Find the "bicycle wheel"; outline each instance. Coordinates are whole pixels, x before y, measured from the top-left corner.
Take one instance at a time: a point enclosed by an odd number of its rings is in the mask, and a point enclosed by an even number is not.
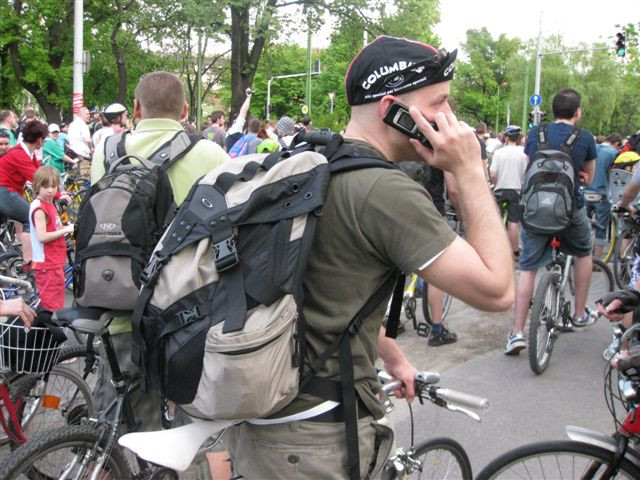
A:
[[[104,440],[96,429],[86,426],[67,426],[48,432],[28,442],[8,456],[0,465],[0,478],[5,480],[24,479],[58,479],[66,472],[65,478],[84,479],[90,477],[96,467],[96,462],[99,456],[103,453],[105,445]],[[133,477],[127,460],[120,446],[116,444],[107,457],[103,467],[96,477],[102,480],[113,479],[127,479]]]
[[[589,444],[567,440],[536,443],[519,447],[501,455],[488,464],[477,476],[475,480],[506,479],[522,478],[527,479],[561,479],[565,480],[576,479],[588,479],[615,478],[619,480],[630,480],[640,478],[640,469],[627,460],[623,459],[617,476],[602,476],[613,456],[613,452]]]
[[[610,269],[603,260],[595,259],[592,260],[592,269],[591,288],[596,288],[600,291],[611,292],[615,289],[615,282],[613,274]]]
[[[624,235],[620,235],[615,246],[613,261],[613,272],[615,281],[617,286],[622,289],[628,288],[631,276],[631,270],[633,262],[636,237],[635,235],[630,238],[625,240]]]
[[[405,478],[420,479],[443,479],[470,480],[473,478],[471,465],[467,455],[463,447],[455,440],[448,438],[435,438],[424,443],[415,448],[415,453],[410,457],[415,461],[420,461],[420,468],[412,471],[406,470],[409,475]]]
[[[99,347],[94,342],[93,361],[89,360],[89,366],[87,363],[89,353],[86,344],[80,344],[62,348],[59,354],[57,363],[73,371],[81,377],[87,384],[93,393],[98,380],[98,367],[100,360]]]
[[[425,282],[424,286],[422,302],[422,312],[426,323],[431,326],[433,324],[430,309],[428,303],[428,284]],[[449,293],[443,292],[443,301],[442,316],[443,320],[444,320],[450,308],[453,298]]]
[[[531,310],[529,332],[529,349],[528,353],[530,368],[537,374],[541,374],[548,366],[552,352],[556,337],[556,330],[558,314],[557,308],[558,302],[558,281],[557,274],[550,272],[545,272],[536,288],[533,302]]]
[[[17,382],[11,399],[14,403],[22,397],[22,404],[18,412],[22,430],[26,438],[30,440],[45,432],[66,425],[78,425],[82,418],[92,417],[96,414],[91,391],[85,381],[78,374],[63,366],[56,364],[46,378],[29,375],[24,377]],[[21,445],[10,441],[11,448],[15,449]]]
[[[602,261],[607,263],[611,260],[614,253],[617,236],[617,217],[612,214],[611,219],[609,226],[609,231],[607,232],[608,242],[603,250],[603,254]]]

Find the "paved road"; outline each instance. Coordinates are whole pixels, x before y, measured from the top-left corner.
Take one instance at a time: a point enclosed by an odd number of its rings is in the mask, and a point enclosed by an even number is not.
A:
[[[449,436],[458,440],[467,449],[475,474],[489,461],[506,450],[534,441],[565,438],[564,425],[577,425],[609,434],[613,432],[613,422],[605,403],[603,392],[605,364],[601,354],[611,340],[609,322],[602,319],[586,330],[562,335],[556,344],[549,367],[544,374],[537,376],[529,368],[526,349],[517,357],[507,357],[502,352],[507,331],[511,325],[512,313],[490,314],[480,312],[455,301],[446,323],[461,336],[458,344],[434,348],[427,347],[425,339],[419,338],[411,331],[399,337],[399,342],[417,367],[440,371],[442,385],[489,398],[491,407],[479,424],[463,415],[447,411],[429,404],[414,404],[416,438],[423,439],[436,436]],[[394,414],[398,443],[405,446],[409,440],[409,421],[408,410],[402,401],[397,401]],[[590,304],[604,292],[602,284],[593,284],[590,293]]]

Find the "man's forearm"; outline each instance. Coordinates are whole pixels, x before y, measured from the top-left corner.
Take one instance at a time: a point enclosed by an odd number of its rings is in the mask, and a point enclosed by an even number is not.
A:
[[[499,215],[497,205],[485,179],[482,168],[479,164],[475,169],[462,170],[454,175],[458,188],[458,201],[465,221],[466,239],[475,249],[483,262],[491,272],[500,274],[498,278],[503,278],[507,275],[511,278],[512,263],[511,252],[507,236]]]

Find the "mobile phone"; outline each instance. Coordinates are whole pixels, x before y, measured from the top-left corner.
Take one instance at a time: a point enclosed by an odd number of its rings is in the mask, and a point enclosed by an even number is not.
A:
[[[383,120],[386,124],[412,138],[416,139],[427,148],[433,149],[432,145],[426,137],[419,130],[409,112],[408,107],[398,102],[393,101],[385,113]],[[438,129],[437,125],[433,122],[429,122],[436,132]]]

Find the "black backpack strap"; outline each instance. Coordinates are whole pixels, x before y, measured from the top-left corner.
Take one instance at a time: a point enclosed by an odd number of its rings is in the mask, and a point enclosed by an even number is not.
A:
[[[110,172],[111,166],[117,159],[126,156],[126,151],[125,146],[126,136],[130,133],[129,129],[124,131],[107,137],[104,142],[104,160],[103,158],[105,174]]]
[[[570,154],[574,147],[581,133],[581,129],[575,126],[564,141],[560,148],[560,150],[568,154]]]
[[[386,325],[386,336],[390,338],[396,338],[398,333],[402,303],[406,278],[407,277],[403,274],[399,276],[393,292],[389,313]]]
[[[153,163],[160,166],[160,168],[166,171],[176,162],[182,158],[201,140],[203,140],[201,136],[191,136],[183,130],[180,130],[168,141],[163,144],[153,153],[147,158]]]
[[[358,432],[357,398],[350,338],[356,336],[363,322],[387,297],[393,286],[399,283],[397,275],[392,275],[373,294],[351,320],[345,329],[335,341],[310,365],[310,370],[301,378],[299,390],[317,397],[342,402],[342,407],[344,412],[348,462],[349,480],[355,480],[360,479]],[[339,382],[315,376],[317,372],[324,366],[326,362],[336,351],[338,352],[341,379]]]
[[[538,141],[538,150],[543,150],[549,148],[548,141],[548,124],[539,124],[537,133]]]

